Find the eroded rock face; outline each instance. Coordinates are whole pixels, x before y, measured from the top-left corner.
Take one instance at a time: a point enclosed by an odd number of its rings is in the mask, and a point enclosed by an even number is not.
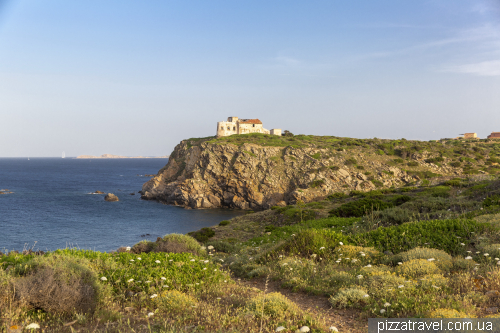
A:
[[[196,147],[183,140],[174,150],[166,166],[159,171],[157,175],[143,185],[141,193],[143,199],[157,200],[167,204],[177,205],[189,208],[229,208],[258,210],[288,204],[294,204],[299,201],[308,202],[324,198],[329,194],[335,192],[348,192],[352,190],[367,191],[377,189],[371,180],[376,179],[385,187],[400,186],[416,179],[401,169],[378,162],[371,161],[369,157],[355,156],[361,164],[365,165],[368,169],[361,171],[354,166],[349,166],[345,164],[348,154],[328,149],[280,147],[267,147],[246,143],[240,146],[229,144],[219,144],[204,142]]]
[[[107,201],[112,202],[119,201],[119,198],[115,195],[111,193],[109,193],[105,196],[104,200]]]

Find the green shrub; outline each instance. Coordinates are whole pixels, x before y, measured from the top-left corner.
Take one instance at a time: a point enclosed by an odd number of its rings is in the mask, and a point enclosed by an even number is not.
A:
[[[319,153],[314,153],[316,154],[312,154],[311,157],[317,160],[321,159],[321,154]]]
[[[329,168],[334,171],[338,171],[340,168],[341,167],[335,166],[330,166]]]
[[[394,206],[398,206],[403,204],[411,200],[412,199],[410,196],[406,195],[396,195],[392,197],[391,196],[390,201]]]
[[[382,187],[383,185],[383,183],[381,181],[374,179],[370,181],[377,187]]]
[[[419,163],[415,161],[411,161],[407,163],[407,166],[411,167],[415,167],[419,165]]]
[[[210,228],[202,228],[201,230],[193,232],[189,232],[188,235],[189,235],[199,242],[203,243],[207,241],[207,240],[215,235],[215,232]]]
[[[210,241],[205,244],[208,246],[212,245],[217,252],[232,253],[236,251],[237,250],[237,246],[228,242],[224,240],[219,240],[215,241]]]
[[[349,196],[342,192],[335,192],[337,193],[333,193],[327,196],[327,199],[331,200],[340,199],[346,198],[349,197]]]
[[[368,198],[365,198],[350,202],[344,204],[339,207],[334,209],[329,212],[330,216],[343,217],[359,217],[363,216],[368,212],[382,210],[388,208],[393,207],[393,203],[389,203],[376,199]]]
[[[357,279],[352,275],[344,271],[333,271],[329,278],[330,279],[329,283],[332,287],[341,288],[350,286],[356,283]]]
[[[299,232],[294,236],[290,238],[283,244],[277,247],[273,252],[278,253],[284,252],[288,255],[295,255],[299,254],[308,258],[309,256],[318,252],[320,248],[333,248],[340,246],[340,242],[347,244],[348,238],[341,233],[326,229],[306,229]]]
[[[397,158],[393,160],[395,163],[399,163],[400,164],[404,162],[404,160],[400,158]]]
[[[201,246],[194,237],[188,235],[173,233],[165,235],[162,239],[164,244],[161,244],[161,242],[155,250],[155,252],[162,252],[183,253],[181,252],[191,253],[197,255],[202,255],[206,253]],[[171,251],[175,248],[178,248],[178,251]],[[162,249],[164,245],[165,249]],[[170,251],[168,250],[170,247]]]
[[[159,294],[158,297],[154,298],[154,302],[158,308],[159,312],[181,312],[192,311],[193,306],[196,306],[197,300],[193,297],[182,292],[175,290],[167,290],[169,291],[164,291]]]
[[[450,187],[448,186],[437,186],[432,188],[431,188],[428,190],[432,197],[441,197],[446,198],[450,196]]]
[[[435,259],[434,264],[441,269],[447,271],[451,269],[452,265],[452,256],[442,250],[431,248],[427,248],[417,247],[415,248],[401,253],[393,258],[393,261],[396,262],[400,261],[405,262],[416,259],[425,259],[427,260],[432,258]]]
[[[350,158],[345,160],[345,165],[355,165],[357,164],[357,160],[353,158]]]
[[[461,166],[461,162],[459,161],[456,161],[449,163],[450,166],[455,167],[459,167]]]
[[[451,179],[453,180],[449,180],[443,183],[445,184],[443,185],[456,187],[462,186],[460,185],[462,184],[461,179]]]
[[[355,167],[360,170],[364,170],[365,169],[364,166],[358,165]]]
[[[434,158],[426,159],[425,161],[428,163],[434,163],[434,164],[439,162],[443,162],[444,160],[444,158],[440,157],[436,157]]]
[[[350,236],[351,242],[364,246],[372,246],[381,251],[391,251],[394,253],[398,253],[406,251],[418,246],[423,246],[427,243],[434,248],[440,249],[451,254],[458,254],[463,253],[463,248],[460,244],[471,237],[471,232],[479,233],[486,229],[488,225],[471,220],[467,220],[452,219],[448,220],[434,220],[406,223],[398,226],[382,227],[366,233]]]
[[[225,226],[230,224],[230,221],[226,220],[224,220],[220,222],[219,225],[220,226]]]
[[[482,205],[484,207],[489,207],[497,205],[500,205],[500,196],[498,195],[493,195],[488,197],[483,200]]]
[[[413,260],[405,261],[402,265],[398,265],[395,270],[397,274],[406,277],[415,279],[420,277],[423,275],[433,274],[437,274],[441,273],[437,265],[432,262],[425,259],[411,259]]]
[[[250,300],[247,305],[248,310],[256,316],[259,317],[263,315],[265,316],[269,316],[273,318],[282,319],[290,317],[296,315],[300,312],[299,308],[285,296],[278,292],[271,292],[273,293],[259,295]]]
[[[360,288],[346,288],[348,289],[343,289],[339,291],[336,295],[330,297],[329,301],[334,307],[341,308],[359,308],[367,304],[369,300],[369,296],[365,290]]]
[[[378,155],[384,155],[385,154],[384,151],[379,149],[380,150],[376,150],[375,153]]]
[[[318,179],[313,181],[309,184],[310,189],[311,188],[315,188],[320,187],[325,184],[325,180],[323,179]]]
[[[447,278],[440,274],[427,274],[429,275],[424,275],[420,277],[418,281],[420,286],[421,287],[425,289],[429,289],[437,287],[441,287],[441,288],[446,286],[450,283],[449,282]]]

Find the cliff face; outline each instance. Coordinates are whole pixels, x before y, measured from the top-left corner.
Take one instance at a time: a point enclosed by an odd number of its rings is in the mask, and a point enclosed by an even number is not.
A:
[[[417,176],[411,176],[399,168],[385,163],[391,161],[389,156],[382,157],[378,155],[353,151],[314,148],[266,147],[249,143],[240,144],[205,142],[195,144],[189,141],[182,141],[174,150],[166,166],[153,178],[142,186],[142,199],[156,200],[169,204],[193,208],[213,208],[266,209],[276,205],[294,204],[299,200],[306,202],[323,198],[333,192],[347,192],[351,190],[369,191],[379,187],[401,186],[406,183],[420,180]],[[442,174],[459,174],[452,168],[429,165],[422,160],[430,156],[425,154],[414,154],[411,158],[429,170],[438,171]]]

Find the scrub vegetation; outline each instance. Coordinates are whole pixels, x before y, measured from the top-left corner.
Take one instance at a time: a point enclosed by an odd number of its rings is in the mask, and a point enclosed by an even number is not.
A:
[[[350,318],[366,324],[367,318],[419,317],[423,318],[462,317],[476,318],[499,317],[500,285],[500,179],[495,175],[471,172],[466,176],[398,188],[380,189],[367,192],[331,193],[325,200],[280,207],[244,215],[186,235],[170,234],[153,242],[146,241],[109,253],[77,249],[65,249],[47,253],[28,250],[21,253],[13,251],[0,255],[0,331],[16,332],[35,330],[53,332],[275,332],[281,326],[284,332],[294,332],[305,325],[313,332],[332,332],[337,324],[308,310],[285,295],[284,290],[327,302],[335,312],[350,311]],[[455,141],[414,143],[402,139],[396,146],[387,140],[362,140],[328,137],[293,136],[270,138],[254,134],[246,136],[246,142],[264,140],[269,145],[300,144],[327,145],[337,149],[375,148],[383,154],[394,156],[394,164],[410,166],[407,157],[422,146],[442,152],[444,157],[425,162],[436,164],[451,160],[460,165],[475,164],[469,170],[489,170],[496,165],[497,144]],[[209,141],[239,143],[239,135]],[[283,292],[267,290],[268,283],[278,284]],[[251,287],[247,281],[266,284],[260,289]],[[477,149],[463,149],[473,143]]]

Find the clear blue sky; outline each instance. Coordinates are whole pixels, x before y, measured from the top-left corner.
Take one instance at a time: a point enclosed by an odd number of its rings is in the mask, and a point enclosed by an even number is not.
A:
[[[331,135],[364,138],[401,138],[426,140],[453,137],[465,132],[477,132],[480,138],[500,129],[500,0],[403,1],[399,0],[321,1],[216,1],[163,1],[92,0],[78,1],[56,0],[0,0],[0,157],[33,156],[74,156],[84,154],[167,155],[181,139],[214,135],[217,122],[231,116],[262,119],[265,128],[282,128],[297,134]]]

